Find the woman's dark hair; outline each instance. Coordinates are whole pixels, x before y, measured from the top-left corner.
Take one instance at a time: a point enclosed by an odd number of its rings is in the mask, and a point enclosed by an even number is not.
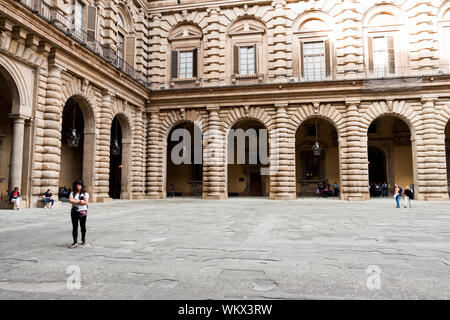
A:
[[[14,191],[18,190],[17,191],[20,189],[17,187],[16,188],[15,186]]]
[[[83,194],[87,192],[83,182],[80,178],[79,180],[74,181],[72,187],[72,195],[75,196],[78,192],[78,191],[76,187],[78,185],[82,186],[81,187],[80,194]]]

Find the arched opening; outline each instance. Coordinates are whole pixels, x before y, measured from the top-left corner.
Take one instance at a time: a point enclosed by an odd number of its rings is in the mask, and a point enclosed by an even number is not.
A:
[[[251,119],[247,119],[238,122],[231,128],[228,134],[228,144],[227,148],[228,152],[227,168],[228,172],[228,196],[268,196],[270,192],[269,163],[269,136],[267,128],[261,122]]]
[[[87,102],[82,97],[74,96],[67,100],[63,110],[62,118],[61,141],[61,159],[59,181],[59,188],[64,187],[70,189],[74,180],[78,179],[82,179],[93,200],[93,193],[95,142],[95,123],[91,109]]]
[[[411,133],[408,124],[403,120],[397,117],[390,115],[385,115],[374,120],[369,127],[368,132],[369,187],[371,196],[378,196],[382,195],[382,185],[386,182],[388,189],[388,193],[392,194],[395,184],[400,185],[403,189],[408,185],[414,188],[414,170],[412,152]]]
[[[448,189],[449,195],[450,193],[450,121],[449,121],[446,126],[445,132],[445,136],[446,156],[446,163],[447,173]]]
[[[114,199],[120,199],[122,190],[122,171],[123,167],[122,162],[123,147],[122,142],[122,129],[117,115],[113,120],[111,128],[111,135],[110,158],[110,163],[109,186],[109,196]]]
[[[0,119],[0,195],[2,200],[8,200],[9,183],[10,165],[11,155],[12,133],[13,126],[11,119],[7,115],[11,113],[13,100],[12,93],[9,88],[10,86],[7,80],[0,74],[0,112],[3,116]]]
[[[380,148],[376,147],[369,147],[368,150],[369,172],[370,181],[377,181],[382,184],[387,181],[386,168],[386,158],[384,152]]]
[[[312,196],[319,195],[323,197],[339,197],[340,179],[339,156],[338,134],[334,125],[327,120],[320,118],[312,118],[303,122],[297,129],[295,138],[296,162],[296,188],[298,196]]]
[[[109,197],[113,199],[131,199],[131,194],[129,172],[131,161],[131,132],[128,120],[126,118],[123,114],[118,114],[113,119],[110,132],[110,162],[109,185]]]
[[[167,138],[166,173],[166,191],[168,197],[175,196],[193,196],[197,197],[202,196],[203,182],[203,172],[202,157],[203,153],[202,146],[202,133],[200,128],[192,122],[184,121],[171,129]],[[171,187],[173,184],[173,193]]]

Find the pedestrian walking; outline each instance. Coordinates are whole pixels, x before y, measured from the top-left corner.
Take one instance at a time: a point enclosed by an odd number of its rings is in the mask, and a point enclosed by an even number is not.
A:
[[[411,208],[411,201],[414,197],[413,198],[413,193],[409,186],[406,186],[405,189],[404,193],[405,195],[405,201],[404,208],[408,208],[407,207]]]
[[[400,201],[402,193],[402,188],[397,184],[395,184],[395,192],[394,197],[396,201],[396,208],[400,208]]]
[[[44,209],[47,209],[47,204],[50,203],[51,203],[51,209],[53,208],[54,202],[53,195],[50,189],[48,189],[44,194],[43,199],[44,205]]]
[[[72,192],[71,192],[69,197],[69,201],[72,205],[71,213],[73,242],[70,248],[74,248],[78,246],[77,242],[78,238],[78,220],[80,223],[81,231],[81,235],[82,245],[86,245],[86,225],[88,206],[89,199],[89,195],[85,188],[82,180],[76,180],[73,184]]]
[[[18,187],[15,187],[13,191],[12,191],[10,195],[10,200],[12,204],[13,202],[13,210],[19,210],[20,208],[21,197],[20,192]]]

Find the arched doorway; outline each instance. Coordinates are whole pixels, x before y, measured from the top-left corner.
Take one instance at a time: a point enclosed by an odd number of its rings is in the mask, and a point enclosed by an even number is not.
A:
[[[94,200],[93,194],[94,167],[95,145],[95,123],[92,111],[87,101],[82,98],[77,96],[73,96],[67,100],[62,113],[61,146],[61,158],[59,182],[59,187],[65,187],[70,189],[74,180],[82,178],[88,191],[91,195],[91,199]]]
[[[296,188],[298,196],[315,196],[318,188],[322,197],[339,196],[339,191],[334,188],[335,183],[340,189],[340,178],[338,133],[335,127],[327,120],[320,118],[312,118],[303,122],[297,129],[295,138],[296,162]],[[317,149],[316,141],[319,147]]]
[[[227,157],[228,193],[229,197],[238,196],[267,196],[270,194],[269,161],[269,136],[267,128],[261,122],[251,119],[246,119],[238,122],[231,128],[228,134],[227,147],[228,153]]]
[[[12,93],[9,89],[10,85],[0,72],[0,114],[3,115],[0,119],[0,196],[2,200],[8,200],[9,183],[10,165],[11,155],[12,133],[13,128],[11,119],[7,115],[11,114],[12,104]]]
[[[185,121],[178,124],[171,129],[167,138],[166,171],[166,188],[167,196],[171,197],[171,185],[174,185],[175,196],[190,196],[201,197],[203,188],[203,172],[202,157],[203,153],[202,146],[202,133],[200,128],[193,122]]]
[[[374,182],[383,183],[387,181],[386,168],[386,159],[385,155],[382,150],[378,147],[369,147],[368,150],[369,172],[369,181]]]
[[[114,199],[120,199],[121,195],[122,179],[122,153],[123,149],[122,142],[122,131],[119,120],[116,116],[113,120],[111,128],[111,135],[110,158],[110,163],[109,186],[109,196]]]
[[[448,191],[450,195],[450,121],[449,121],[446,126],[445,132],[445,136],[446,156],[446,162],[448,187]]]
[[[20,72],[15,65],[0,55],[0,110],[2,117],[0,120],[0,199],[5,200],[0,203],[0,207],[6,208],[10,208],[11,203],[7,200],[10,192],[17,186],[20,190],[23,202],[19,207],[28,207],[30,203],[29,195],[31,191],[30,180],[30,168],[29,163],[32,158],[31,143],[32,139],[30,118],[32,109],[30,99],[31,94],[27,88],[27,83],[19,76]]]
[[[387,183],[389,192],[392,193],[395,184],[400,185],[404,190],[406,186],[414,187],[414,170],[412,153],[411,132],[409,126],[405,121],[398,117],[390,115],[384,115],[374,120],[369,127],[368,132],[369,179],[368,183],[372,195],[378,195],[381,193],[376,191],[377,185],[381,185],[385,182]]]
[[[131,134],[129,124],[126,118],[121,113],[120,115],[115,116],[112,122],[111,129],[110,160],[109,187],[109,196],[113,199],[124,199],[131,198],[129,171],[131,146]]]

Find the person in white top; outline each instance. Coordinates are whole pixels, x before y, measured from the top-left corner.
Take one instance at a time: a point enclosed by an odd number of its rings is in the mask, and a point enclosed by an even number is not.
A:
[[[86,224],[88,207],[89,195],[86,190],[82,180],[76,180],[73,184],[73,188],[71,194],[70,192],[69,201],[72,205],[71,213],[71,217],[73,229],[72,233],[73,237],[73,242],[70,248],[74,248],[78,246],[77,242],[78,236],[78,221],[80,221],[81,232],[82,236],[82,245],[86,244],[85,238],[86,234]]]

